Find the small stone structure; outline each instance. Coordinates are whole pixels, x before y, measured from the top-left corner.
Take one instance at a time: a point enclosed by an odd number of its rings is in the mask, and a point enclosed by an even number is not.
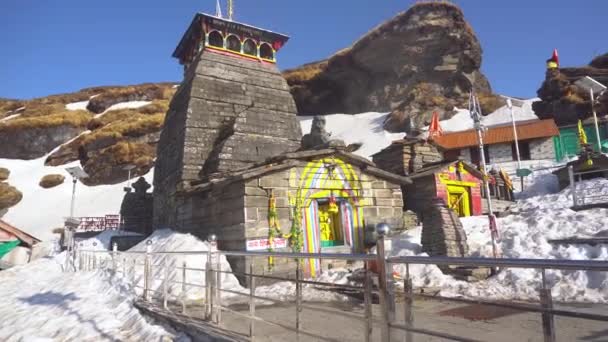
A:
[[[427,253],[432,256],[464,257],[468,255],[467,237],[459,218],[455,212],[447,207],[442,199],[435,199],[427,212],[423,225],[421,241],[422,245],[422,251]]]
[[[407,139],[394,141],[391,145],[372,156],[372,160],[382,169],[402,175],[408,175],[415,172],[428,164],[443,161],[443,154],[432,144],[420,139],[405,138]]]
[[[128,191],[125,195],[122,202],[120,212],[122,220],[122,229],[145,235],[151,234],[153,230],[152,224],[153,212],[153,194],[148,192],[151,186],[142,176],[131,186],[136,191],[134,192]]]

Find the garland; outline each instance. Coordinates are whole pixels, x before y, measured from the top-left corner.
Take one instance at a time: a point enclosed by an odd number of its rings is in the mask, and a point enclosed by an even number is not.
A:
[[[268,220],[269,227],[268,238],[268,251],[273,253],[274,249],[274,239],[276,236],[281,234],[276,206],[276,199],[274,196],[273,192],[271,192],[269,197]],[[270,255],[268,258],[268,266],[269,270],[272,270],[274,266],[274,258]]]

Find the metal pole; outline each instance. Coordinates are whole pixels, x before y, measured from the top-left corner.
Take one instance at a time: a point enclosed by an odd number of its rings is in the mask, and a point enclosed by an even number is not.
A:
[[[477,133],[479,141],[480,155],[482,167],[483,181],[486,193],[486,198],[488,206],[488,216],[489,218],[494,215],[493,210],[490,192],[488,177],[489,177],[487,172],[485,156],[484,151],[483,138],[481,132],[481,127],[477,126]],[[492,249],[494,258],[497,258],[497,252],[495,238],[495,234],[491,231]]]
[[[511,118],[515,143],[516,156],[517,160],[518,170],[521,169],[521,165],[520,152],[518,144],[518,137],[514,115],[512,101],[511,103],[511,99],[508,99],[507,101],[510,111]],[[520,175],[521,192],[522,191],[524,190],[524,183],[523,176]]]
[[[556,339],[555,334],[555,330],[553,314],[550,312],[544,311],[542,314],[543,334],[545,342],[555,342]],[[551,290],[546,288],[546,280],[545,269],[541,269],[542,283],[542,287],[540,290],[540,297],[541,305],[544,310],[553,310],[552,301]]]
[[[221,260],[219,253],[216,253],[217,260],[216,261],[216,269],[217,267],[216,274],[217,279],[216,282],[216,290],[217,302],[216,321],[219,326],[221,323],[221,315],[222,311],[221,300],[221,275],[222,277],[221,269],[222,271],[221,265],[220,258]]]
[[[365,342],[371,342],[371,335],[373,327],[372,316],[372,306],[371,308],[372,300],[372,283],[371,276],[368,272],[368,268],[366,264],[365,272],[364,285],[364,295],[365,317],[365,330],[364,334],[365,338]]]
[[[168,298],[167,300],[168,294],[169,273],[169,266],[165,258],[164,263],[163,261],[164,271],[163,294],[163,307],[166,311],[168,308]]]
[[[77,178],[74,177],[73,180],[73,185],[71,201],[70,214],[70,218],[72,218],[74,217],[75,199],[76,190]]]
[[[186,273],[187,269],[187,263],[185,260],[182,264],[182,284],[181,291],[182,313],[186,315],[186,301],[187,297],[186,288],[187,277]]]
[[[405,316],[405,325],[407,329],[413,328],[413,314],[412,310],[413,298],[413,292],[412,279],[410,278],[409,265],[410,264],[406,264],[406,276],[404,280],[404,288],[405,298],[404,303],[405,313],[404,318]],[[410,330],[406,330],[405,335],[405,342],[413,342],[413,335]]]
[[[211,276],[211,252],[209,248],[207,255],[207,259],[205,265],[205,318],[210,320],[211,312],[211,305],[210,307],[211,299],[211,283],[212,285]]]
[[[117,271],[116,263],[117,247],[117,243],[113,243],[112,250],[111,259],[112,257],[112,271],[114,274],[115,275]]]
[[[299,258],[296,262],[296,278],[295,282],[296,286],[295,291],[296,289],[296,338],[298,341],[300,336],[301,322],[301,318],[300,316],[302,308],[301,306],[302,294],[302,285],[300,281],[301,277],[301,273],[300,262]]]
[[[149,285],[150,267],[150,259],[151,247],[149,244],[146,246],[146,250],[144,264],[144,300],[148,301],[149,299],[149,289],[150,283]]]
[[[598,152],[601,153],[602,151],[601,144],[601,140],[600,136],[598,123],[597,116],[594,106],[595,99],[594,98],[593,90],[594,89],[590,88],[590,94],[592,111],[594,119],[594,123],[598,148]]]
[[[249,312],[250,316],[249,325],[249,334],[250,340],[254,340],[255,333],[254,328],[254,324],[255,320],[252,318],[256,316],[255,315],[255,298],[254,300],[255,292],[255,279],[253,275],[253,262],[249,268],[249,274],[250,272],[249,279],[250,288],[249,305]],[[296,287],[297,290],[297,284]]]
[[[376,260],[378,268],[379,295],[381,310],[381,341],[389,341],[390,337],[389,318],[389,311],[388,300],[389,296],[388,291],[386,271],[385,266],[385,249],[384,243],[385,239],[384,235],[379,235],[377,242],[377,260]]]
[[[576,207],[578,202],[576,191],[576,184],[574,175],[573,166],[572,165],[568,167],[568,170],[569,178],[571,193],[572,193],[573,207]]]

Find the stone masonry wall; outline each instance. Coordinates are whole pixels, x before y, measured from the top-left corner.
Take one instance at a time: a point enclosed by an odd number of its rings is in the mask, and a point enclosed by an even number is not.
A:
[[[205,177],[212,173],[232,170],[245,167],[279,154],[297,149],[301,138],[301,131],[296,116],[296,108],[288,86],[275,65],[269,65],[203,50],[186,72],[184,79],[172,101],[158,145],[154,184],[155,190],[155,227],[177,225],[175,194],[177,189],[188,186],[189,182]]]
[[[530,141],[530,149],[531,159],[535,160],[539,160],[546,159],[551,160],[555,159],[555,152],[553,140],[551,136],[550,138],[546,138]]]
[[[446,205],[440,200],[433,202],[428,211],[427,217],[423,224],[421,240],[422,246],[422,251],[427,253],[432,256],[464,257],[468,255],[468,248],[466,234],[457,214],[452,210],[448,209]]]
[[[508,162],[513,161],[513,157],[512,153],[511,144],[492,144],[494,145],[489,145],[489,150],[490,160],[486,162],[490,165],[497,163]],[[483,146],[487,148],[488,146]]]

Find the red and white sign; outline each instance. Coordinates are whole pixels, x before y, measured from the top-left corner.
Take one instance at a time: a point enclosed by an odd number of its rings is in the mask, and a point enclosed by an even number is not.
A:
[[[269,248],[269,243],[268,239],[253,239],[251,240],[247,240],[247,244],[246,249],[247,251],[266,250]],[[287,239],[281,238],[273,238],[273,249],[283,248],[287,248]]]

